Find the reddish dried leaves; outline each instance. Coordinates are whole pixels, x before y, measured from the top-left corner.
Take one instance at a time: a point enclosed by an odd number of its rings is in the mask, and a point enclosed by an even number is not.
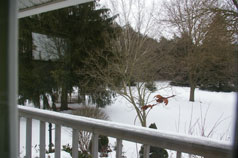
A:
[[[164,103],[166,106],[168,103],[168,98],[174,97],[175,95],[170,96],[168,97],[164,97],[160,95],[156,95],[155,98],[155,99],[157,103],[155,104],[151,104],[142,106],[141,109],[143,110],[147,110],[148,108],[152,108],[151,109],[156,105],[160,103]]]

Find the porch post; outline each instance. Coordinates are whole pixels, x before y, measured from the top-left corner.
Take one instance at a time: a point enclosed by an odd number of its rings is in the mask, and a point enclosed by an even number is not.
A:
[[[18,138],[17,132],[18,134],[18,130],[17,99],[17,77],[18,79],[17,70],[17,11],[17,0],[1,0],[0,3],[0,149],[1,157],[17,158],[18,154]]]

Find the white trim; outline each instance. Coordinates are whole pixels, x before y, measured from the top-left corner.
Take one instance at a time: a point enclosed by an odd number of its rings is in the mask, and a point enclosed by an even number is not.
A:
[[[8,14],[6,15],[8,22],[8,28],[7,32],[8,36],[8,40],[6,42],[8,48],[7,52],[6,52],[8,56],[7,67],[7,82],[6,80],[8,95],[7,106],[3,108],[8,108],[8,114],[9,120],[7,125],[8,125],[10,133],[9,135],[10,139],[6,140],[5,138],[5,141],[10,141],[8,142],[4,142],[3,144],[7,145],[8,143],[10,150],[6,152],[10,152],[10,158],[14,158],[18,157],[17,150],[18,152],[18,146],[17,148],[18,142],[18,134],[17,136],[18,130],[18,112],[16,107],[17,103],[18,93],[18,47],[17,43],[18,39],[18,29],[17,12],[17,8],[18,0],[8,0],[9,6],[8,10]],[[5,77],[4,75],[0,77]],[[3,155],[5,154],[4,152]]]
[[[18,18],[22,18],[38,14],[55,10],[59,9],[76,5],[84,3],[94,1],[92,0],[58,0],[51,2],[40,5],[35,6],[24,9],[20,9],[18,13]]]
[[[224,142],[203,137],[198,137],[175,133],[171,133],[164,131],[147,128],[129,125],[107,121],[78,116],[62,113],[34,108],[23,106],[18,106],[19,114],[22,117],[30,118],[43,121],[48,122],[54,123],[59,126],[66,126],[75,129],[91,132],[93,133],[94,137],[98,137],[98,135],[102,135],[139,143],[172,150],[184,152],[185,153],[194,154],[207,157],[226,158],[231,152],[232,145],[228,142]],[[97,149],[98,139],[93,139],[92,150],[93,148],[93,158],[97,157]]]

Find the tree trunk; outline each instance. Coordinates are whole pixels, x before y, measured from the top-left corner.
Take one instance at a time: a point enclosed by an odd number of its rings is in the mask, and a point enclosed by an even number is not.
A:
[[[86,99],[85,92],[84,94],[82,88],[80,92],[78,89],[78,103],[80,103],[84,106],[86,106]]]
[[[190,94],[189,101],[194,102],[195,100],[195,86],[194,85],[190,85]]]
[[[34,94],[32,99],[34,106],[40,108],[40,96],[39,98],[40,94],[37,92],[38,93]]]
[[[50,106],[49,105],[47,96],[44,94],[43,97],[43,109],[50,109]]]
[[[81,100],[81,104],[82,102],[83,106],[86,106],[86,96],[83,92],[83,94],[81,94],[80,98]]]
[[[146,114],[144,110],[143,112],[142,116],[143,114],[142,118],[143,122],[142,123],[142,127],[146,127],[147,125],[147,120],[146,122],[147,117],[146,119]]]
[[[68,105],[67,98],[68,100],[67,93],[67,89],[65,83],[64,83],[62,87],[61,103],[61,107],[60,110],[68,110]]]
[[[69,103],[72,103],[72,92],[70,92],[69,95]]]
[[[80,91],[78,86],[78,103],[81,103],[80,96]]]
[[[193,71],[192,70],[189,74],[189,78],[190,92],[189,101],[194,102],[195,100],[195,89],[196,85],[195,74],[194,76],[195,72]]]
[[[56,101],[56,97],[57,99],[56,94],[52,93],[51,95],[52,101],[52,107],[53,111],[57,111],[57,108],[55,103]]]
[[[57,107],[56,106],[55,101],[52,101],[52,107],[53,111],[57,111]]]

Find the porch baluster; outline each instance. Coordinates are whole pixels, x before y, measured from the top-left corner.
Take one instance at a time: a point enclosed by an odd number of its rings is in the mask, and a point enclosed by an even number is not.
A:
[[[92,144],[92,158],[98,158],[98,139],[99,135],[97,133],[93,133]]]
[[[40,121],[40,158],[45,158],[46,148],[45,150],[46,142],[45,138],[46,139],[45,135],[46,137],[46,131],[45,130],[46,126],[45,128],[46,125],[44,121]]]
[[[60,158],[61,152],[61,126],[57,124],[55,126],[55,158]]]
[[[32,120],[31,118],[27,118],[26,121],[26,158],[31,158],[32,152]]]
[[[149,158],[150,146],[148,145],[144,145],[144,149],[143,153],[144,151],[143,158]]]
[[[122,140],[121,139],[117,139],[116,153],[116,158],[121,158],[122,156]]]
[[[79,131],[75,129],[73,129],[72,144],[72,158],[78,158],[78,147],[79,135]]]

